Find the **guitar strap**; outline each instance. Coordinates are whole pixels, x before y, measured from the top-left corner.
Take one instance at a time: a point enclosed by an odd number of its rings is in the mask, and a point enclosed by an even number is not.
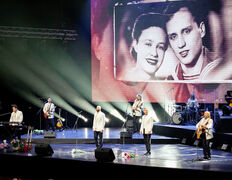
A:
[[[50,112],[51,104],[52,103],[49,103],[49,107],[48,109]]]
[[[206,123],[204,125],[206,126],[209,122],[210,118],[208,118]],[[205,129],[204,132],[205,134]]]

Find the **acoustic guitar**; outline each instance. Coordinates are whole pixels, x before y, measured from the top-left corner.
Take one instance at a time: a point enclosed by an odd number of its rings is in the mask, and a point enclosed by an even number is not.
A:
[[[205,133],[205,129],[200,126],[201,127],[197,128],[196,132],[197,136],[197,139],[199,139],[202,133]],[[206,126],[208,124],[210,119],[208,117],[208,121],[206,122],[204,126]]]
[[[57,124],[55,125],[59,128],[62,128],[63,127],[63,123],[65,120],[65,119],[61,117],[61,108],[59,108],[59,119],[57,119]],[[63,122],[62,123],[62,121],[63,121]]]

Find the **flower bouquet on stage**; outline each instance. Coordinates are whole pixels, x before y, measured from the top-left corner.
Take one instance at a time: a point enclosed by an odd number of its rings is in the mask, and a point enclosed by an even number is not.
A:
[[[124,152],[122,154],[122,158],[126,159],[135,158],[136,156],[136,155],[132,153],[128,153]]]

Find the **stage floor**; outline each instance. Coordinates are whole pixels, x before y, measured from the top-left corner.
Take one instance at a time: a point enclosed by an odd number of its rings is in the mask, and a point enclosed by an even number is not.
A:
[[[114,164],[134,165],[141,166],[152,167],[167,168],[199,170],[207,171],[228,172],[232,172],[232,153],[224,152],[222,151],[212,150],[212,159],[209,161],[192,161],[196,156],[197,151],[196,147],[184,145],[176,144],[155,144],[151,145],[151,155],[147,157],[143,155],[146,151],[145,150],[145,145],[141,144],[124,144],[126,145],[118,144],[105,144],[104,147],[111,148],[113,149],[116,159],[114,160]],[[85,161],[96,162],[94,155],[95,145],[93,144],[51,144],[54,151],[53,157],[42,157],[45,158],[49,158],[78,161]],[[123,159],[121,155],[118,154],[119,150],[122,152],[133,153],[137,155],[135,158],[127,159]],[[36,156],[34,149],[29,153],[11,153],[12,155],[23,156]],[[74,154],[72,150],[76,148],[82,151]],[[199,156],[202,157],[202,148],[198,148]]]
[[[132,144],[134,145],[127,144],[123,145],[119,144],[108,144],[103,147],[112,148],[115,154],[116,158],[114,161],[114,163],[135,165],[168,168],[193,169],[200,170],[219,171],[232,172],[232,153],[225,152],[214,150],[212,150],[212,159],[209,161],[192,161],[196,156],[196,147],[192,147],[190,146],[177,144],[155,145],[151,145],[151,155],[147,157],[143,155],[146,151],[145,150],[145,145],[139,144]],[[85,151],[84,153],[71,154],[72,148],[76,148],[76,145],[52,145],[55,151],[53,158],[79,159],[86,160],[95,161],[94,154],[95,145],[87,145],[81,144],[77,145],[78,149]],[[133,153],[137,155],[137,157],[129,159],[124,159],[118,154],[118,150],[125,152]],[[202,148],[198,148],[199,156],[203,156]]]

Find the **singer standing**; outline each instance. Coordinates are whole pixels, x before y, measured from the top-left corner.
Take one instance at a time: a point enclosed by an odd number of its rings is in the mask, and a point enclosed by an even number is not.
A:
[[[203,160],[209,160],[211,159],[211,155],[210,144],[209,146],[211,139],[212,141],[213,135],[213,130],[212,132],[213,124],[213,120],[211,118],[209,110],[204,112],[204,117],[200,120],[196,126],[197,129],[201,132],[200,137],[202,140],[202,144],[204,156]]]
[[[148,113],[148,109],[146,108],[144,108],[144,115],[142,117],[142,121],[140,129],[140,135],[143,134],[144,138],[144,144],[145,142],[147,152],[143,155],[148,156],[152,153],[150,151],[151,137],[153,126],[153,120],[152,115],[151,117]]]
[[[101,110],[101,106],[97,106],[96,109],[96,111],[94,115],[93,126],[94,136],[96,147],[96,148],[101,149],[103,145],[103,132],[105,125],[105,115]]]

